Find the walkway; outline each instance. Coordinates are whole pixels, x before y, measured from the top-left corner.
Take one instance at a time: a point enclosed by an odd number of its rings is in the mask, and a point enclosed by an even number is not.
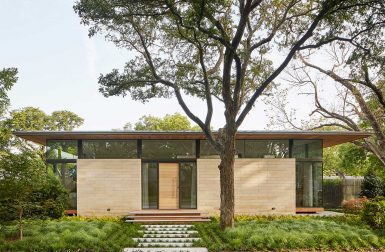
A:
[[[191,252],[208,252],[207,248],[199,247],[193,247],[193,243],[200,240],[198,232],[195,229],[194,225],[141,225],[142,229],[143,237],[137,238],[133,238],[137,243],[137,247],[133,248],[125,248],[123,252]]]

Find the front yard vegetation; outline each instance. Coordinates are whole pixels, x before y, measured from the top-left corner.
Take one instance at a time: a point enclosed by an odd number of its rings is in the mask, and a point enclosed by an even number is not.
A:
[[[275,217],[240,217],[236,223],[234,228],[221,231],[216,221],[209,223],[196,225],[202,239],[198,244],[202,246],[206,246],[210,251],[244,251],[267,250],[329,250],[365,250],[375,248],[383,248],[385,245],[385,238],[384,234],[378,231],[374,231],[361,222],[358,217],[307,217],[297,216],[293,217],[287,216]]]
[[[218,218],[214,218],[212,222],[196,224],[196,229],[202,239],[194,245],[207,247],[209,251],[240,251],[291,250],[295,251],[302,250],[367,250],[376,249],[380,250],[385,247],[385,235],[384,231],[373,229],[363,223],[358,216],[319,217],[299,216],[272,216],[268,217],[258,216],[237,216],[234,228],[222,231],[219,226]],[[0,226],[0,251],[122,251],[122,248],[136,246],[132,238],[141,236],[139,224],[128,224],[119,219],[85,219],[74,217],[68,217],[58,220],[29,220],[25,223],[24,240],[18,240],[18,224]]]
[[[24,230],[24,240],[18,240],[18,225],[0,225],[0,251],[121,251],[125,247],[131,247],[136,244],[130,237],[138,237],[138,233],[139,225],[133,224],[128,224],[118,219],[110,219],[106,220],[96,219],[84,219],[74,217],[70,218],[65,218],[58,220],[30,220],[25,223]]]

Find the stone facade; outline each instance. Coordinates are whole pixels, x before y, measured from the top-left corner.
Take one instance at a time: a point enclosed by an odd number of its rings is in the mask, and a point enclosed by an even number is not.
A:
[[[78,215],[83,216],[117,216],[126,215],[129,211],[141,209],[141,159],[77,159],[77,207]]]
[[[77,195],[78,215],[83,216],[125,216],[128,212],[141,209],[141,159],[78,159],[77,164]],[[295,159],[269,159],[236,159],[235,164],[235,210],[237,214],[294,214],[296,197],[295,180]],[[199,211],[207,211],[211,214],[219,214],[220,198],[218,159],[197,159],[197,206]]]
[[[296,191],[295,184],[295,159],[236,159],[235,164],[235,179],[234,183],[235,189],[235,212],[238,214],[295,214]],[[219,171],[218,169],[219,159],[197,159],[198,175],[197,174],[198,191],[198,209],[204,211],[214,214],[219,214],[220,198],[220,192]]]

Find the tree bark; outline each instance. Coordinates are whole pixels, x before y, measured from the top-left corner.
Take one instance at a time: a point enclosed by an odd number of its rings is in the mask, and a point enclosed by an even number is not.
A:
[[[20,206],[19,213],[19,240],[22,240],[23,238],[23,208],[24,207]]]
[[[219,166],[220,174],[220,196],[221,200],[220,211],[220,226],[222,230],[233,227],[234,225],[234,165],[235,157],[234,159],[235,151],[235,134],[230,134],[224,132],[223,141],[224,147],[221,153],[221,161]]]

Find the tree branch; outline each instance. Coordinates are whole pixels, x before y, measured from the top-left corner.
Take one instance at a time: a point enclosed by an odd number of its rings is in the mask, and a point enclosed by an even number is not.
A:
[[[241,113],[236,121],[236,126],[239,127],[245,118],[252,108],[256,100],[273,80],[282,72],[289,63],[294,56],[296,52],[304,42],[312,36],[314,31],[322,19],[333,6],[334,5],[328,5],[326,1],[322,7],[322,8],[311,24],[308,29],[302,37],[297,41],[289,52],[285,59],[277,69],[259,86],[247,103],[245,107]]]

